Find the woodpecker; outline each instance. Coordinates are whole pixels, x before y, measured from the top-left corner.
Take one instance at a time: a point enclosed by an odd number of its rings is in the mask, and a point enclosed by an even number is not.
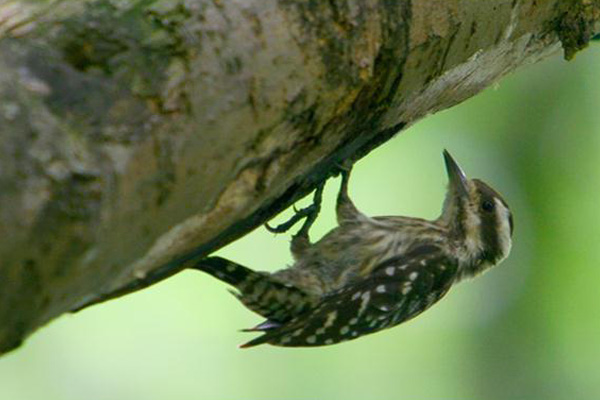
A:
[[[349,168],[341,171],[342,181],[336,204],[337,226],[316,243],[310,243],[309,230],[320,208],[323,185],[316,188],[313,205],[299,211],[289,222],[268,230],[283,232],[304,217],[305,223],[291,241],[291,249],[295,262],[289,267],[273,273],[258,272],[220,257],[206,258],[187,267],[208,273],[235,287],[234,293],[246,307],[267,319],[248,331],[264,333],[241,347],[245,348],[267,343],[272,345],[293,347],[331,345],[389,328],[415,317],[440,300],[458,282],[478,275],[499,263],[508,256],[512,242],[513,220],[508,205],[497,192],[481,180],[468,178],[449,153],[443,152],[449,183],[441,214],[436,220],[397,216],[369,217],[358,210],[348,196]]]

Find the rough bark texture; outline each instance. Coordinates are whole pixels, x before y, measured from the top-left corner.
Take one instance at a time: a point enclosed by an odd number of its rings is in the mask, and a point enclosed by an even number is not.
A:
[[[521,65],[535,62],[563,48],[569,59],[598,31],[600,1],[530,0],[311,1],[289,0],[122,0],[54,2],[50,8],[18,1],[0,4],[0,292],[0,353],[14,348],[37,327],[103,293],[128,286],[147,273],[159,278],[176,273],[185,259],[201,257],[249,232],[307,193],[330,174],[336,164],[361,157],[419,118],[463,101]]]

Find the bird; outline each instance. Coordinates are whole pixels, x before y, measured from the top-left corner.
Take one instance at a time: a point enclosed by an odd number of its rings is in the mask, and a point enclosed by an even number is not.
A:
[[[310,242],[309,230],[320,210],[323,183],[316,188],[312,205],[296,212],[291,220],[275,228],[266,227],[276,233],[288,230],[294,224],[304,218],[304,224],[291,240],[291,251],[295,261],[291,266],[272,273],[257,271],[221,257],[209,257],[193,263],[189,268],[205,272],[232,286],[234,294],[245,307],[265,318],[264,322],[244,331],[263,333],[239,347],[248,348],[262,344],[289,347],[306,347],[330,345],[351,340],[392,327],[416,317],[444,297],[455,284],[478,275],[498,264],[508,256],[512,245],[513,217],[508,205],[499,193],[479,179],[469,179],[448,151],[444,149],[443,156],[449,181],[440,216],[434,220],[401,216],[367,216],[358,210],[348,195],[348,186],[352,167],[340,168],[341,182],[336,204],[337,226],[315,243]]]

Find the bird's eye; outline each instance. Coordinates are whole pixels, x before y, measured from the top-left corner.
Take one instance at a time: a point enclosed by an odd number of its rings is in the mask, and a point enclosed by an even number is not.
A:
[[[489,200],[486,200],[482,202],[481,206],[484,211],[489,212],[493,211],[495,207],[494,202],[493,202]]]

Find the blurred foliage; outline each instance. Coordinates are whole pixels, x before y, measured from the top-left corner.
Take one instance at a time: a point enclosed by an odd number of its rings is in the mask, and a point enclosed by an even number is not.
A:
[[[435,218],[440,209],[446,183],[441,151],[447,147],[470,176],[483,178],[502,193],[512,207],[516,224],[513,252],[508,260],[482,277],[457,287],[441,302],[420,317],[399,327],[337,346],[309,349],[284,349],[266,346],[250,350],[238,350],[235,346],[250,337],[236,329],[251,326],[261,319],[242,308],[220,282],[199,273],[185,272],[148,290],[60,319],[38,332],[20,349],[0,359],[0,398],[13,400],[42,399],[46,400],[195,399],[417,399],[531,399],[600,398],[598,375],[600,320],[598,311],[600,271],[600,89],[598,45],[593,45],[568,64],[558,56],[522,70],[464,104],[430,117],[385,144],[357,164],[351,182],[351,194],[360,209],[371,215],[401,214]],[[291,262],[286,235],[273,236],[261,228],[218,253],[257,269],[275,270]],[[324,212],[312,234],[319,237],[334,225],[333,206],[338,182],[333,180],[327,186]]]

